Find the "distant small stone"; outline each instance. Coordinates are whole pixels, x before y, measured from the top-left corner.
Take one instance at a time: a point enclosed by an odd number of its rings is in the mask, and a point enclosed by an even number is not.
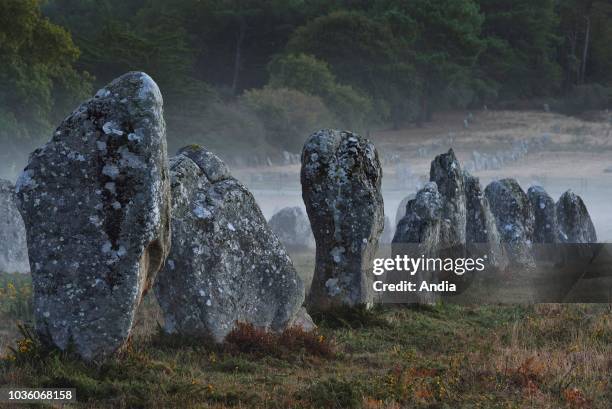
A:
[[[443,213],[443,197],[439,192],[435,182],[428,182],[416,195],[416,197],[408,202],[406,215],[402,218],[398,224],[393,241],[395,243],[420,243],[426,246],[423,249],[424,254],[433,255],[437,255],[439,248],[439,232],[442,221],[441,217]]]
[[[534,243],[554,243],[558,241],[556,209],[554,201],[541,186],[533,186],[528,189],[528,195],[534,216]]]
[[[465,173],[464,178],[464,185],[466,197],[466,244],[471,254],[475,259],[487,255],[487,266],[498,271],[504,271],[508,264],[507,256],[499,233],[497,227],[495,219],[491,211],[489,203],[483,191],[478,178]]]
[[[559,228],[559,241],[565,243],[597,243],[597,235],[593,223],[586,207],[581,197],[568,190],[560,198],[556,205],[556,214]]]
[[[284,245],[289,248],[299,249],[300,248],[314,248],[315,244],[313,235],[308,218],[300,207],[285,207],[273,215],[269,222],[270,227],[276,234]]]
[[[516,180],[512,179],[503,179],[489,183],[485,190],[485,194],[496,222],[501,239],[505,246],[506,252],[509,258],[510,266],[522,270],[529,270],[535,268],[535,262],[532,250],[532,245],[534,237],[534,216],[529,199]]]
[[[400,202],[397,209],[395,219],[395,223],[396,227],[397,225],[400,221],[406,214],[406,208],[409,201],[415,198],[416,195],[414,193],[404,197]]]

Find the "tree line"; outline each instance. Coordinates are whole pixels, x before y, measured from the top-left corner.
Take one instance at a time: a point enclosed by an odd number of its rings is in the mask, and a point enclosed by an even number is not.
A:
[[[185,143],[202,143],[221,152],[246,149],[264,152],[283,150],[297,152],[306,132],[323,126],[346,127],[362,131],[377,126],[399,126],[430,121],[437,110],[460,109],[530,107],[544,103],[561,112],[572,113],[609,104],[612,79],[612,2],[606,0],[177,0],[0,0],[0,142],[8,148],[38,143],[83,97],[128,70],[144,70],[158,82],[164,94],[169,138],[172,149]]]

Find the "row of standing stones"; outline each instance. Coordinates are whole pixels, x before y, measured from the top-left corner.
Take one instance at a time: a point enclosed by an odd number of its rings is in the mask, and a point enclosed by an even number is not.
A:
[[[204,335],[220,343],[239,321],[277,332],[294,325],[309,330],[315,327],[304,307],[304,287],[282,242],[274,231],[301,239],[287,245],[311,247],[313,235],[316,243],[316,266],[307,305],[318,310],[344,305],[372,304],[369,270],[385,224],[381,190],[382,170],[377,151],[367,139],[350,132],[323,129],[307,138],[302,155],[301,183],[309,224],[299,208],[285,209],[267,222],[253,197],[216,155],[196,145],[183,148],[172,159],[167,158],[162,96],[155,82],[144,73],[132,72],[115,79],[64,119],[49,142],[33,152],[14,189],[15,201],[24,222],[33,284],[36,331],[43,342],[64,350],[70,348],[86,360],[100,360],[123,348],[130,334],[137,309],[145,293],[153,288],[164,316],[164,329],[169,333]],[[432,161],[431,180],[406,206],[406,213],[398,224],[393,242],[419,243],[436,253],[451,245],[473,242],[486,243],[499,265],[508,263],[507,252],[521,253],[524,240],[596,241],[593,225],[581,199],[568,191],[550,213],[552,200],[539,188],[531,188],[527,196],[512,179],[491,183],[483,193],[477,179],[462,171],[452,151]]]
[[[579,243],[597,243],[597,235],[588,211],[581,198],[569,190],[562,194],[556,203],[541,186],[531,186],[526,193],[516,180],[510,178],[492,181],[483,191],[478,178],[462,169],[452,149],[447,153],[438,155],[430,165],[430,182],[414,195],[404,198],[405,208],[403,216],[399,208],[397,216],[399,220],[393,240],[394,244],[417,243],[417,252],[430,256],[487,257],[490,271],[511,272],[515,274],[530,273],[546,254],[538,250],[534,244]],[[428,303],[433,302],[439,297],[434,293],[421,293],[417,298],[419,302]],[[436,282],[436,276],[424,272],[421,278]]]

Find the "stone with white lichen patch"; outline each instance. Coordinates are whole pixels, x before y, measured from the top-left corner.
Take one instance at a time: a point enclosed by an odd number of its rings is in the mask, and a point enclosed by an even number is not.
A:
[[[300,325],[309,329],[309,317],[301,308],[304,298],[304,287],[284,247],[269,227],[251,193],[231,175],[227,167],[216,155],[199,146],[190,146],[180,150],[171,160],[172,192],[172,247],[166,267],[160,272],[154,288],[165,319],[165,332],[209,336],[220,342],[234,327],[236,322],[247,322],[259,327],[279,332],[291,325]]]
[[[575,194],[571,191],[566,191],[560,198],[556,205],[556,215],[558,223],[558,237],[560,242],[565,243],[597,243],[597,235],[593,223],[586,207],[581,197]]]
[[[314,248],[315,244],[314,239],[308,218],[300,207],[285,207],[273,215],[269,221],[269,225],[279,238],[284,245],[289,248]]]
[[[151,285],[169,250],[170,188],[161,93],[153,80],[142,72],[130,72],[116,79],[79,107],[60,124],[50,141],[32,153],[28,164],[15,186],[18,204],[26,226],[34,292],[33,296],[36,331],[44,342],[64,350],[72,345],[76,353],[87,360],[101,359],[123,347],[130,334],[136,310],[145,292]]]
[[[488,269],[504,270],[508,263],[503,244],[487,199],[484,194],[478,179],[462,169],[452,149],[435,157],[430,166],[430,182],[416,194],[415,198],[407,201],[404,217],[400,221],[393,241],[396,245],[394,251],[402,253],[409,251],[440,258],[486,257]],[[426,272],[418,272],[417,278],[430,284],[446,280],[454,283],[459,288],[465,288],[470,282],[474,275],[470,274],[461,275]],[[439,295],[435,293],[419,292],[415,301],[422,303],[431,303],[436,301]],[[414,248],[398,245],[411,244]]]
[[[541,186],[533,186],[528,189],[527,194],[531,205],[534,216],[534,243],[555,243],[559,240],[557,232],[558,228],[555,205],[555,202]]]
[[[532,207],[528,197],[516,180],[508,178],[491,182],[485,189],[485,194],[495,218],[497,227],[508,256],[511,267],[521,271],[528,271],[535,269],[535,261],[532,249],[534,238],[535,219]]]
[[[339,305],[355,306],[361,304],[369,305],[372,301],[370,270],[384,223],[383,199],[381,193],[382,170],[376,148],[366,139],[351,132],[332,130],[322,130],[310,136],[303,147],[301,176],[302,194],[315,238],[317,250],[315,271],[308,303],[319,310]]]

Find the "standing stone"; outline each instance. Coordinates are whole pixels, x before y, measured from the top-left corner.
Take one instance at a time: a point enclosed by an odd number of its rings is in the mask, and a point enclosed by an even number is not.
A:
[[[465,244],[466,240],[466,200],[463,173],[452,148],[447,153],[439,155],[432,161],[430,169],[430,182],[435,182],[439,192],[443,198],[442,215],[443,219],[448,221],[447,225],[451,230],[446,234],[449,239],[449,246]]]
[[[503,271],[507,266],[508,262],[501,239],[496,224],[495,219],[492,213],[487,199],[482,189],[478,178],[465,173],[464,178],[464,183],[466,199],[466,243],[474,258],[482,257],[483,255],[487,255],[487,266],[499,271]]]
[[[423,255],[427,257],[438,257],[440,250],[441,233],[444,229],[442,217],[444,206],[444,199],[438,191],[436,182],[428,182],[416,195],[415,199],[408,202],[406,215],[399,222],[393,239],[394,251],[398,249],[404,255]],[[438,272],[421,269],[413,277],[418,289],[423,281],[431,284],[439,282]],[[416,293],[415,302],[426,304],[435,303],[439,297],[436,293],[423,291]],[[403,246],[399,244],[407,244],[410,246]]]
[[[559,231],[559,241],[563,243],[597,243],[597,237],[595,229],[587,209],[581,197],[568,190],[560,198],[556,206],[556,213]]]
[[[428,182],[416,195],[416,197],[408,202],[406,215],[400,221],[398,225],[393,239],[393,243],[405,243],[418,244],[422,246],[421,250],[425,255],[436,256],[439,250],[439,238],[442,225],[442,216],[444,205],[442,196],[439,192],[435,182]]]
[[[288,248],[293,248],[297,249],[304,248],[315,248],[314,238],[308,218],[300,207],[285,207],[273,215],[269,222],[270,227],[284,245]]]
[[[408,202],[416,197],[416,195],[414,194],[410,194],[402,199],[399,204],[396,213],[395,223],[396,227],[397,225],[400,221],[406,214],[406,210]]]
[[[527,192],[534,216],[534,243],[553,243],[557,242],[557,222],[555,202],[541,186],[531,186]]]
[[[436,183],[438,191],[442,197],[442,211],[441,216],[442,220],[439,247],[441,253],[440,257],[460,257],[464,256],[466,240],[466,199],[463,173],[452,148],[447,153],[436,156],[431,164],[430,171],[430,182]]]
[[[8,181],[0,179],[0,272],[6,272],[13,273],[17,272],[24,273],[30,271],[28,260],[25,226],[16,206],[14,195],[14,187],[12,183]]]
[[[232,177],[227,167],[216,155],[199,146],[190,146],[180,150],[177,156],[171,159],[172,197],[172,248],[166,264],[156,280],[155,292],[164,315],[166,332],[209,336],[220,343],[238,322],[247,322],[259,327],[276,331],[282,331],[296,320],[304,299],[304,288],[284,247],[268,225],[252,194],[242,184]]]
[[[48,143],[34,151],[16,186],[18,206],[25,222],[34,291],[34,310],[37,332],[43,341],[64,350],[72,344],[76,353],[87,360],[104,358],[122,347],[130,334],[136,309],[163,264],[170,247],[170,191],[162,97],[157,85],[148,75],[140,72],[131,72],[114,80],[88,101],[81,105],[61,123]]]
[[[498,230],[505,247],[509,260],[510,266],[522,270],[529,270],[534,268],[535,262],[531,251],[534,231],[534,217],[528,197],[516,181],[510,178],[492,182],[485,188],[485,194],[495,218]]]
[[[383,199],[381,192],[382,170],[376,149],[368,140],[354,133],[334,130],[321,130],[310,136],[306,142],[303,150],[301,175],[302,193],[317,245],[315,270],[308,303],[317,308],[324,309],[337,305],[371,304],[372,298],[370,283],[372,276],[369,271],[378,246],[379,237],[383,231],[384,217]]]

